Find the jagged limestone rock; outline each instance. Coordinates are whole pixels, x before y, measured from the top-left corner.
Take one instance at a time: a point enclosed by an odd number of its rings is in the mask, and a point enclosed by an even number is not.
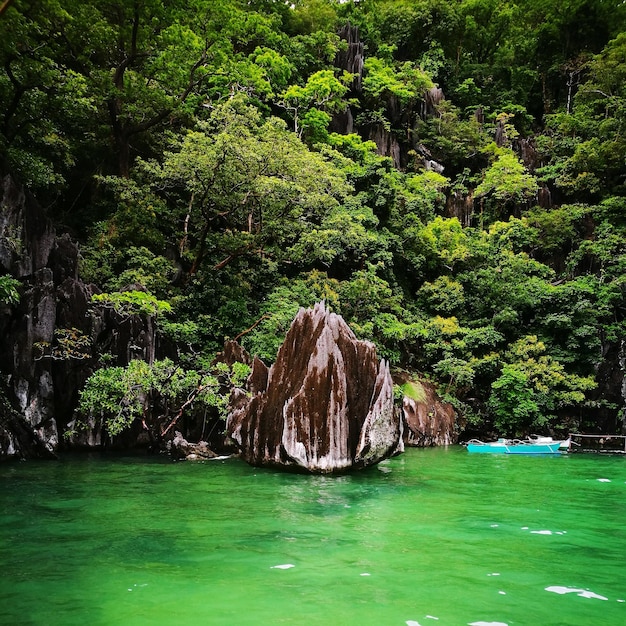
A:
[[[116,356],[116,365],[125,365],[133,358],[154,359],[157,346],[157,334],[154,322],[148,315],[122,316],[107,308],[91,306],[91,296],[99,291],[96,286],[84,283],[78,276],[79,246],[66,234],[59,234],[43,209],[32,195],[11,176],[0,173],[0,273],[12,276],[21,282],[19,303],[11,305],[0,303],[0,374],[6,381],[2,392],[15,411],[10,420],[0,413],[0,459],[52,455],[61,445],[94,446],[103,444],[102,424],[96,419],[90,431],[67,441],[61,435],[73,418],[79,391],[97,364],[99,355],[108,352]],[[62,337],[64,332],[80,334],[89,344],[71,354],[56,354],[55,349],[58,333]]]
[[[340,316],[327,311],[323,303],[319,303],[312,309],[300,309],[289,330],[273,365],[269,369],[258,359],[254,360],[250,381],[252,397],[245,401],[239,398],[227,421],[227,432],[237,444],[244,459],[254,465],[278,466],[318,473],[328,473],[371,465],[403,450],[402,423],[393,406],[393,383],[387,362],[378,360],[374,344],[359,340]]]
[[[396,380],[405,390],[402,405],[402,410],[404,418],[404,437],[405,445],[418,447],[445,446],[457,443],[458,439],[456,411],[452,405],[444,401],[439,397],[433,384],[425,380],[410,379],[400,376]]]

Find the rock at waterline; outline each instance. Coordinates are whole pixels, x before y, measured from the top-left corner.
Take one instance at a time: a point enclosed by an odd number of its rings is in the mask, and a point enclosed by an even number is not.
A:
[[[341,316],[327,311],[323,303],[317,303],[313,309],[300,309],[291,326],[272,366],[268,369],[259,359],[255,359],[250,379],[252,397],[246,400],[239,398],[227,421],[227,432],[239,447],[243,458],[252,465],[284,467],[318,473],[329,473],[372,465],[403,450],[401,419],[393,404],[393,383],[387,362],[378,360],[374,344],[358,340]]]
[[[174,459],[181,460],[196,460],[213,459],[218,455],[211,450],[206,442],[202,441],[195,443],[188,442],[179,431],[175,431],[175,437],[167,445],[168,450]]]

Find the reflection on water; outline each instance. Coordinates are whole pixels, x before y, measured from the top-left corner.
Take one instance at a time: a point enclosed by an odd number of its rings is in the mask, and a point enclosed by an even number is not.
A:
[[[626,458],[579,455],[541,458],[469,455],[462,448],[414,450],[362,472],[335,477],[292,474],[250,467],[236,459],[205,463],[170,463],[162,459],[79,457],[58,462],[0,465],[0,624],[93,624],[348,625],[566,624],[570,626],[626,623],[626,580],[622,571],[626,542],[622,527],[626,514]]]

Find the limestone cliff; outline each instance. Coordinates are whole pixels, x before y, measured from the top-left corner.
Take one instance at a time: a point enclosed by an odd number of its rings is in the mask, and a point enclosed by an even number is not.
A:
[[[96,365],[100,354],[108,352],[114,356],[116,364],[125,365],[130,358],[151,358],[155,351],[156,334],[152,320],[146,316],[117,316],[113,310],[90,306],[91,296],[98,291],[96,286],[84,283],[78,276],[78,245],[66,234],[59,234],[35,199],[10,176],[0,178],[0,271],[21,281],[19,304],[0,306],[0,459],[53,455],[63,442],[62,433],[72,416],[80,390]],[[97,423],[78,444],[99,445],[103,442],[103,431]]]

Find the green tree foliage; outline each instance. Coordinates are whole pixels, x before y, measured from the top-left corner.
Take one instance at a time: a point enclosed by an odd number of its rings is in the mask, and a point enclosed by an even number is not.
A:
[[[147,315],[152,317],[156,317],[160,314],[171,312],[171,307],[168,302],[160,301],[153,296],[147,293],[139,291],[123,291],[125,292],[106,293],[96,294],[92,296],[92,302],[111,308],[117,313],[124,316],[139,315]]]
[[[613,193],[623,195],[624,187],[623,172],[624,164],[621,156],[626,148],[623,136],[623,130],[626,119],[626,92],[624,86],[624,63],[626,59],[626,35],[622,33],[615,39],[609,42],[603,51],[588,62],[585,68],[586,81],[582,83],[574,99],[573,110],[555,114],[549,121],[550,127],[559,131],[545,142],[545,148],[554,152],[548,165],[543,171],[561,189],[570,197],[588,200],[597,200]]]
[[[321,70],[310,76],[304,86],[292,85],[283,93],[280,105],[286,109],[293,118],[294,122],[294,131],[300,138],[304,130],[314,124],[313,120],[317,118],[317,125],[325,129],[330,121],[329,113],[340,111],[346,107],[347,102],[343,99],[348,90],[347,84],[352,81],[353,76],[346,72],[339,80],[331,70]]]
[[[595,387],[595,382],[592,377],[582,377],[567,373],[563,365],[545,353],[545,345],[534,336],[526,336],[514,343],[505,355],[505,364],[500,375],[492,384],[492,392],[489,403],[495,418],[495,425],[499,431],[512,435],[524,435],[535,430],[543,430],[548,426],[554,426],[557,410],[571,408],[585,401],[585,392]]]
[[[591,378],[615,361],[625,330],[626,223],[625,132],[626,5],[620,0],[367,0],[363,1],[305,0],[289,4],[257,0],[94,1],[14,0],[0,16],[0,169],[14,173],[81,241],[81,276],[103,291],[94,301],[124,316],[151,315],[176,347],[177,360],[97,370],[80,401],[85,413],[103,415],[112,434],[143,419],[156,438],[188,400],[223,406],[214,394],[216,373],[203,365],[227,338],[239,337],[246,347],[270,363],[297,309],[323,299],[395,365],[429,375],[476,426],[518,435],[534,429],[550,430],[582,413],[599,401]],[[43,356],[78,358],[84,338],[71,329],[58,329],[53,345],[41,347]],[[18,267],[20,233],[7,226],[0,241],[5,266]],[[0,276],[0,301],[12,306],[28,284]],[[348,23],[351,41],[339,35]]]
[[[18,289],[20,285],[19,281],[9,276],[0,276],[0,302],[7,304],[17,304],[20,298]]]
[[[425,91],[434,85],[428,75],[410,62],[406,62],[395,68],[384,60],[374,57],[370,57],[364,62],[365,76],[363,82],[363,89],[366,96],[375,101],[394,96],[405,106],[421,97]]]
[[[185,411],[191,412],[196,407],[213,407],[221,417],[226,418],[227,396],[219,391],[225,384],[224,376],[233,384],[240,384],[250,370],[242,364],[236,364],[231,370],[224,364],[218,365],[213,373],[182,368],[167,358],[150,364],[140,360],[132,360],[127,367],[108,367],[99,370],[89,378],[80,398],[78,410],[85,418],[101,416],[105,429],[111,437],[117,435],[137,421],[156,439],[163,437],[173,426]],[[85,425],[79,421],[75,427],[79,429]]]
[[[183,140],[175,143],[175,150],[166,153],[163,164],[146,163],[144,170],[155,182],[155,191],[162,189],[176,198],[183,230],[179,231],[177,244],[181,252],[191,254],[190,274],[195,274],[209,254],[215,259],[214,269],[222,269],[240,255],[268,255],[277,261],[287,253],[301,254],[295,248],[306,246],[310,263],[316,259],[331,261],[336,252],[324,246],[324,235],[340,202],[350,189],[342,173],[316,153],[311,152],[276,118],[262,119],[257,110],[245,105],[243,101],[235,99],[216,108],[208,122],[200,124],[198,131],[189,131]],[[305,236],[317,245],[313,249],[300,239]],[[319,237],[310,237],[310,229],[317,229]],[[343,213],[349,223],[350,212]]]
[[[89,92],[86,77],[74,68],[67,65],[63,31],[79,10],[79,3],[71,2],[65,5],[51,0],[35,3],[15,1],[2,16],[2,40],[0,44],[0,119],[0,149],[9,167],[18,174],[25,183],[41,193],[61,186],[76,163],[82,144],[82,138],[77,128],[92,129],[95,104]]]
[[[498,208],[494,209],[501,212],[507,208],[528,205],[534,198],[538,190],[538,186],[534,177],[528,174],[523,165],[511,150],[502,150],[495,161],[485,173],[482,182],[477,186],[475,191],[477,198],[486,197]]]

